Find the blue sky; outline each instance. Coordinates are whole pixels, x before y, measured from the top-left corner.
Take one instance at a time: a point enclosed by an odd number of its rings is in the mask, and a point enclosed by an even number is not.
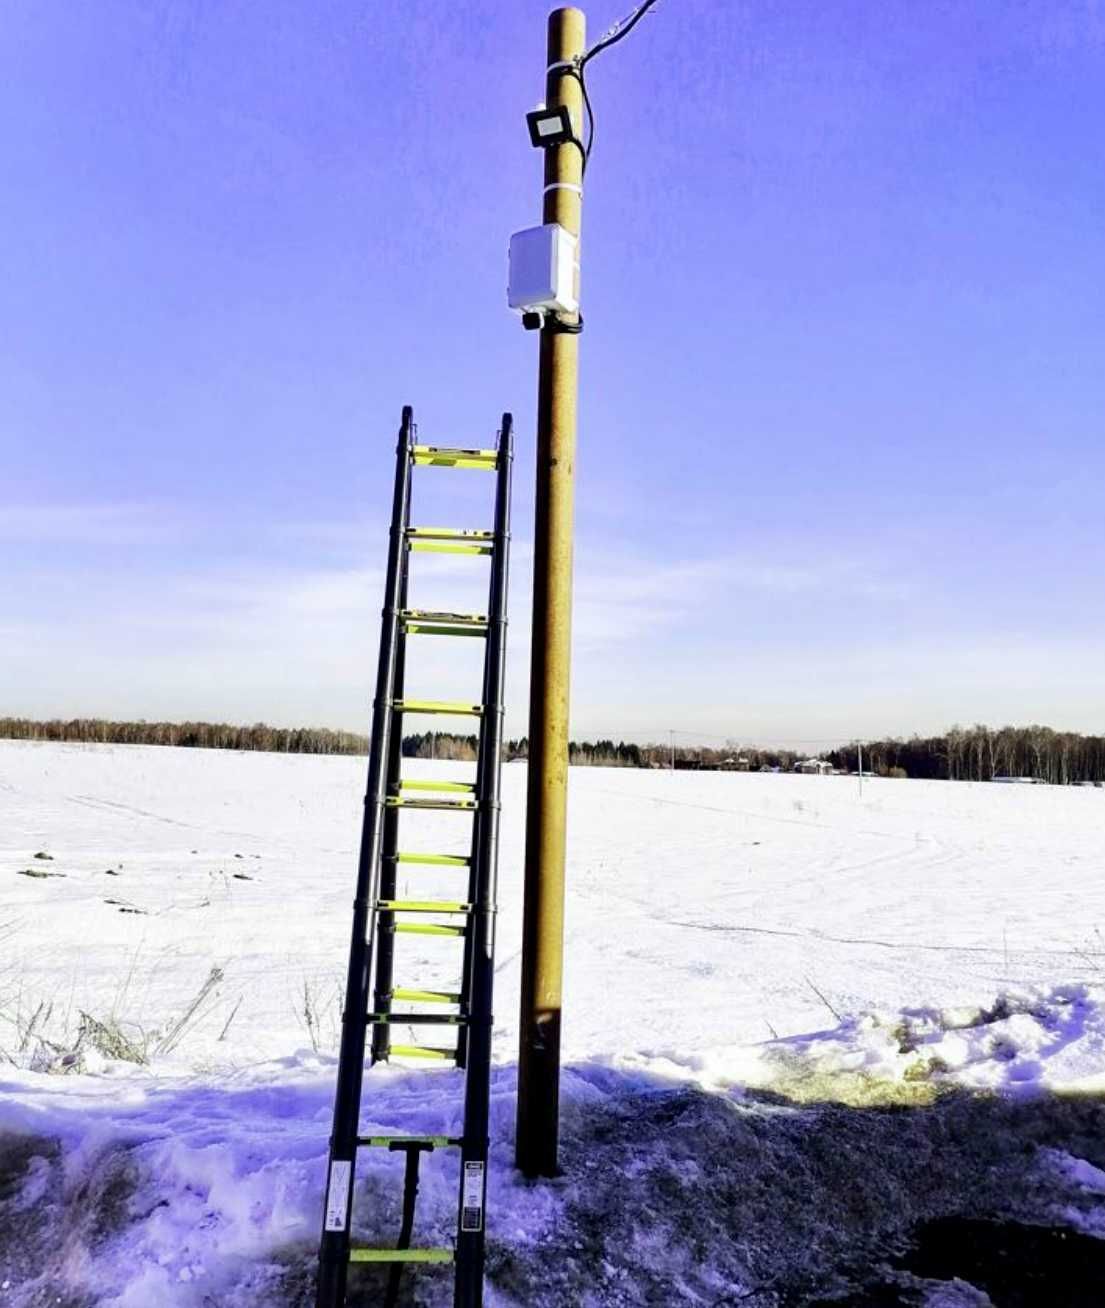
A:
[[[717,0],[668,0],[590,70],[598,133],[585,197],[574,719],[576,733],[657,736],[671,727],[752,742],[935,730],[973,719],[1105,730],[1102,493],[1105,380],[1105,11],[1091,0],[717,4]],[[0,712],[221,718],[363,727],[367,721],[394,435],[401,404],[413,403],[424,440],[478,443],[511,408],[519,435],[509,730],[525,726],[536,343],[505,310],[505,248],[510,231],[539,221],[540,164],[521,117],[542,95],[544,3],[236,3],[18,0],[7,7],[0,59],[0,454]],[[449,525],[481,525],[481,490],[449,480],[432,490]],[[460,672],[427,653],[425,691],[459,689]],[[626,10],[626,0],[589,8],[592,38]],[[472,586],[446,573],[438,600]]]

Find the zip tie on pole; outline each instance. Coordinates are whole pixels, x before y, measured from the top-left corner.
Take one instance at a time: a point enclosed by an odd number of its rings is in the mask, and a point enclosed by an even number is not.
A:
[[[545,186],[543,190],[543,194],[547,194],[552,191],[560,189],[564,189],[575,193],[582,197],[583,193],[583,188],[579,185],[571,183],[559,182],[554,182]]]

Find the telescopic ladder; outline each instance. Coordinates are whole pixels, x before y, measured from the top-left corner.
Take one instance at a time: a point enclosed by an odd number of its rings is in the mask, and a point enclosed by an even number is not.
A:
[[[411,408],[404,407],[397,448],[392,517],[366,792],[320,1252],[316,1308],[344,1308],[349,1264],[390,1264],[385,1308],[396,1304],[404,1264],[454,1264],[455,1308],[482,1306],[491,1034],[512,453],[512,418],[504,413],[496,449],[451,449],[417,444]],[[458,1137],[361,1134],[360,1109],[366,1051],[371,1064],[397,1057],[464,1069],[463,1134]],[[496,479],[493,529],[487,531],[410,526],[412,472],[423,466],[492,471]],[[483,689],[478,703],[408,698],[404,682],[407,638],[413,636],[467,637],[484,640]],[[476,772],[473,782],[411,780],[401,776],[402,723],[419,714],[465,715],[479,721]],[[395,1248],[366,1248],[351,1243],[351,1226],[357,1153],[369,1147],[405,1154],[405,1179],[401,1227]],[[408,609],[409,558],[420,551],[490,557],[490,579],[486,614]],[[452,1248],[411,1247],[420,1157],[439,1148],[460,1152],[457,1234]],[[435,935],[456,941],[460,979],[456,990],[395,986],[396,938],[404,934]],[[466,855],[403,852],[399,839],[402,814],[449,810],[471,820],[471,841]],[[398,898],[399,865],[467,871],[466,893],[448,900]],[[392,1025],[444,1028],[456,1033],[456,1043],[398,1045],[389,1039]]]

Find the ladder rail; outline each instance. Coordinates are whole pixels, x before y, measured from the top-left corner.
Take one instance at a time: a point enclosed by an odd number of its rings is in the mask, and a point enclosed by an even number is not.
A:
[[[389,1011],[394,969],[395,948],[394,913],[380,910],[376,916],[376,947],[373,1007],[376,1012]],[[399,811],[385,800],[379,881],[379,899],[391,901],[397,897],[398,871]],[[407,609],[410,571],[410,553],[404,548],[401,554],[401,577],[399,615],[393,697],[402,699],[405,689],[406,648],[407,634],[401,615]],[[402,724],[400,719],[398,728],[392,731],[389,740],[385,794],[390,795],[397,786],[401,772],[402,752]],[[390,1026],[386,1024],[373,1025],[370,1052],[370,1066],[387,1057],[390,1041]],[[404,532],[404,541],[409,535],[409,525]]]
[[[326,1212],[320,1245],[316,1308],[343,1308],[349,1262],[351,1214],[367,1028],[366,1020],[372,959],[371,905],[376,897],[385,811],[386,765],[394,717],[394,691],[404,548],[409,521],[414,417],[410,406],[404,406],[397,443],[391,529],[373,711],[369,763],[361,837],[337,1081],[326,1183]]]
[[[496,450],[459,450],[418,446],[412,411],[404,407],[397,446],[391,530],[349,960],[315,1308],[345,1308],[349,1265],[356,1263],[390,1264],[384,1308],[397,1304],[403,1264],[453,1262],[455,1308],[483,1308],[492,1007],[513,447],[512,415],[504,413]],[[463,1134],[455,1137],[361,1136],[359,1118],[366,1065],[396,1057],[451,1064],[464,1070]],[[410,528],[413,470],[423,464],[485,468],[496,473],[493,530]],[[483,635],[485,640],[481,703],[405,699],[408,633]],[[475,782],[402,780],[402,729],[406,713],[459,713],[479,717]],[[487,553],[490,562],[487,615],[409,610],[410,556],[419,548],[442,548]],[[401,1227],[395,1249],[352,1246],[351,1235],[357,1148],[378,1145],[407,1153]],[[419,1154],[448,1145],[461,1154],[457,1225],[453,1249],[412,1247]],[[452,937],[464,949],[458,991],[395,987],[395,935],[401,932]],[[400,851],[401,809],[452,808],[473,819],[467,855],[413,853]],[[450,899],[398,896],[400,862],[467,870],[467,896],[458,887]],[[392,1027],[455,1029],[456,1046],[396,1043]],[[394,1001],[418,1004],[416,1011],[395,1012]]]
[[[481,801],[475,819],[470,928],[466,941],[466,986],[469,1020],[462,1030],[467,1063],[454,1290],[454,1308],[482,1308],[485,1253],[487,1168],[497,872],[504,703],[513,434],[511,414],[504,414],[500,433],[494,530],[495,542],[489,586],[488,632],[478,764],[477,792]]]

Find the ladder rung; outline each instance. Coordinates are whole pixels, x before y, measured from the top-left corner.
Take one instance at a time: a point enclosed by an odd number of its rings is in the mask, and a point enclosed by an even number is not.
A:
[[[486,628],[478,627],[468,627],[425,624],[407,622],[404,627],[405,633],[409,635],[432,635],[455,636],[486,637],[487,633]]]
[[[445,1248],[380,1249],[363,1247],[350,1248],[349,1257],[351,1263],[413,1263],[436,1264],[450,1263],[454,1261],[454,1250]]]
[[[451,554],[488,556],[493,553],[492,545],[459,543],[455,544],[430,541],[415,540],[408,542],[408,548],[413,552],[427,552]]]
[[[387,807],[396,808],[416,808],[426,810],[439,810],[443,811],[452,810],[470,812],[478,809],[478,802],[474,800],[455,800],[444,798],[408,798],[401,795],[387,797],[385,803]]]
[[[437,936],[462,937],[466,932],[465,926],[411,922],[395,922],[391,928],[395,933],[428,935]]]
[[[397,987],[390,992],[389,999],[393,1002],[423,1002],[459,1005],[462,1001],[463,996],[459,993],[453,992],[443,992]]]
[[[457,1050],[417,1045],[401,1045],[391,1044],[388,1050],[388,1057],[395,1056],[411,1058],[420,1058],[435,1061],[455,1061],[457,1056]]]
[[[476,788],[475,783],[440,780],[426,780],[402,779],[399,783],[400,791],[408,790],[427,791],[473,793]]]
[[[464,541],[494,541],[494,532],[490,530],[429,527],[408,527],[406,533],[409,538],[414,539]]]
[[[493,470],[497,467],[498,455],[497,450],[451,448],[422,445],[415,445],[412,451],[415,464],[425,466],[441,466]]]
[[[393,711],[401,713],[439,714],[461,716],[480,716],[483,712],[483,705],[462,702],[404,699],[393,701]]]
[[[386,899],[377,900],[377,909],[381,911],[398,912],[468,914],[473,907],[469,902],[449,901],[417,901]]]
[[[380,1147],[389,1148],[394,1143],[398,1145],[411,1144],[424,1144],[434,1148],[459,1147],[463,1144],[463,1138],[440,1135],[416,1135],[412,1136],[392,1135],[372,1135],[374,1136],[358,1137],[357,1144],[362,1147]]]
[[[433,866],[466,867],[470,865],[470,857],[465,855],[400,852],[394,855],[394,861],[399,864],[413,864]]]
[[[370,1013],[367,1017],[368,1023],[388,1025],[461,1025],[467,1022],[467,1018],[459,1014],[421,1013],[389,1013]]]
[[[467,614],[448,611],[440,611],[413,609],[402,609],[399,617],[404,621],[428,622],[441,625],[487,626],[487,616],[482,614]]]

